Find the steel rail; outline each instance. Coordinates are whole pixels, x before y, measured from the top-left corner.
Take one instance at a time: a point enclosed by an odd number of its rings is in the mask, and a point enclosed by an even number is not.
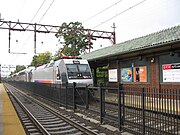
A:
[[[78,123],[69,119],[64,116],[59,112],[57,112],[57,110],[44,103],[43,103],[40,101],[32,97],[27,96],[24,92],[21,91],[14,87],[14,89],[15,89],[25,96],[25,97],[29,98],[34,101],[34,102],[50,112],[56,116],[60,118],[74,127],[78,129],[84,133],[90,135],[99,135],[99,133],[95,132],[92,130],[91,130],[88,128],[82,125],[81,125]],[[48,132],[47,129],[46,131]]]
[[[37,127],[42,133],[44,135],[50,135],[50,134],[41,124],[40,122],[39,124],[39,122],[33,115],[23,104],[12,92],[5,84],[5,88],[8,89],[8,93],[12,94],[11,95],[20,106],[28,116],[34,123]]]

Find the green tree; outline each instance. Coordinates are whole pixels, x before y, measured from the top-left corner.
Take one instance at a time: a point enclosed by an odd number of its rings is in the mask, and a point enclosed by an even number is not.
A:
[[[22,70],[26,69],[27,68],[23,65],[17,65],[16,68],[15,73],[16,73]]]
[[[16,69],[13,73],[12,71],[10,75],[17,73],[22,70],[26,69],[26,66],[22,65],[18,65],[17,64]]]
[[[102,66],[104,67],[98,67],[96,71],[97,83],[97,84],[101,84],[101,83],[105,85],[107,84],[108,80],[108,67],[106,66]],[[94,73],[94,71],[91,72]],[[94,74],[93,75],[94,77]]]
[[[55,61],[61,59],[62,53],[62,48],[59,48],[55,53],[53,57],[54,62]]]
[[[31,66],[35,66],[35,67],[48,63],[52,60],[52,54],[51,53],[47,51],[47,52],[39,54],[40,55],[35,55],[34,54],[33,59],[31,63]]]
[[[62,47],[64,48],[61,48],[64,54],[69,56],[77,56],[86,51],[87,48],[88,50],[88,37],[84,30],[84,28],[80,22],[71,22],[68,24],[64,22],[59,28],[58,32],[55,36],[60,39],[59,40],[61,43],[62,41],[66,44]],[[92,49],[92,43],[91,41],[90,46]]]

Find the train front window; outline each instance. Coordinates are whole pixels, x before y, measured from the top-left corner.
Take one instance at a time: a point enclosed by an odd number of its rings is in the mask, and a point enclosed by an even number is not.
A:
[[[87,64],[67,64],[66,67],[67,65],[68,78],[71,79],[90,79],[91,77],[91,75],[89,67]]]

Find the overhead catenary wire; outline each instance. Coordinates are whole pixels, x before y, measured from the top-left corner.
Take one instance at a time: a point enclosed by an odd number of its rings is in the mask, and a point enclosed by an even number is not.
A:
[[[35,18],[43,6],[46,1],[47,0],[44,0],[40,6],[37,11],[33,17],[30,22],[32,22]],[[22,39],[22,38],[23,37],[19,38]],[[29,39],[30,38],[26,39],[29,40]],[[23,6],[24,8],[24,3]],[[22,12],[22,11],[21,10],[21,12]],[[23,35],[24,35],[24,34],[23,33]],[[24,44],[25,44],[25,43],[24,42]]]
[[[47,9],[44,13],[43,15],[38,22],[40,23],[50,8],[55,1],[56,0],[53,0],[50,5],[49,5]],[[31,19],[31,23],[36,16],[44,4],[46,0],[44,0],[37,12],[34,16],[32,20]],[[25,44],[30,38],[32,34],[30,34],[26,41],[23,43]],[[25,45],[23,45],[23,46],[24,46]],[[22,50],[22,49],[21,48],[21,50]]]
[[[32,22],[39,12],[43,6],[46,1],[47,0],[44,0],[39,8],[31,20],[31,22]]]
[[[43,6],[46,1],[47,0],[44,0],[39,8],[31,20],[31,22],[32,22]],[[41,21],[49,10],[52,5],[55,1],[56,0],[53,0],[50,5],[49,5],[47,9],[44,13],[42,17],[40,18],[39,23]],[[21,52],[24,46],[28,41],[30,38],[32,34],[32,32],[28,37],[23,44],[23,45],[19,50],[18,52]],[[14,56],[13,62],[17,59],[18,55],[17,54],[15,58]]]
[[[26,1],[24,0],[22,5],[21,8],[19,15],[19,19],[20,18],[21,14],[24,9]]]
[[[37,11],[33,17],[30,22],[34,22],[33,21],[43,6],[46,1],[47,0],[44,0],[40,6]],[[22,39],[22,38],[23,37],[19,38]],[[24,3],[23,6],[24,8]],[[23,32],[23,34],[22,37],[24,34]],[[22,11],[21,10],[21,12],[22,12]],[[29,38],[28,37],[28,39],[29,39]]]
[[[115,6],[123,0],[119,0],[119,1],[110,6],[106,8],[94,15],[90,17],[84,21],[83,22],[83,23],[88,21],[102,13],[111,8],[114,6]]]
[[[96,28],[109,21],[124,13],[132,9],[145,2],[147,0],[144,0],[132,6],[127,9],[126,9],[112,17],[102,22],[94,27],[92,28]]]
[[[161,6],[166,3],[165,1],[163,4],[159,4],[157,5],[158,7]],[[135,20],[138,21],[140,21],[140,19]],[[128,22],[131,23],[135,23],[133,22]],[[168,2],[170,3],[169,0]],[[134,20],[134,15],[133,18]],[[146,17],[148,17],[147,15]],[[177,7],[177,4],[176,5]],[[168,9],[167,8],[167,10],[168,10]],[[153,15],[153,12],[152,13]],[[144,19],[143,18],[143,20],[144,20]]]
[[[172,8],[177,8],[177,7],[179,3],[173,3],[170,1],[168,1],[161,4],[162,5],[154,6],[154,8],[153,10],[160,10],[158,11],[163,10],[164,8],[164,12],[166,10],[167,11]],[[130,24],[134,23],[132,24],[146,20],[145,18],[149,18],[155,14],[152,12],[152,8],[146,8],[146,11],[143,12],[146,13],[144,12],[148,13],[143,18],[141,17],[133,16],[133,19],[136,21],[131,22],[133,21],[129,22],[129,21],[123,24],[127,24],[128,22],[128,24],[132,23]],[[156,15],[160,13],[159,11],[158,13],[156,13]],[[168,8],[167,6],[168,4]]]
[[[53,0],[43,15],[39,21],[40,23],[49,10],[54,2],[56,1],[54,0]]]

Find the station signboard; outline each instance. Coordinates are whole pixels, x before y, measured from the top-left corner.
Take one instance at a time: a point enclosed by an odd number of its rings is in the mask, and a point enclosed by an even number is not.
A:
[[[180,82],[180,63],[173,63],[171,64],[163,64],[162,67],[163,78],[163,82]]]

